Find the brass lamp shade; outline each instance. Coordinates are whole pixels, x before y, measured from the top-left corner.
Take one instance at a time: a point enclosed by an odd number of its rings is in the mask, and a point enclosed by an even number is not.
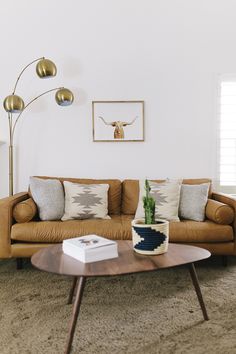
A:
[[[57,70],[56,66],[51,60],[47,59],[43,58],[45,59],[41,59],[37,64],[36,69],[37,75],[41,78],[47,78],[56,76],[57,72]]]
[[[23,111],[25,106],[24,103],[23,99],[19,96],[15,95],[8,95],[4,100],[3,105],[6,112],[13,113],[19,113]]]
[[[72,104],[74,100],[74,98],[73,94],[69,89],[63,88],[61,89],[60,89],[56,92],[55,97],[57,104],[61,106],[68,106]]]

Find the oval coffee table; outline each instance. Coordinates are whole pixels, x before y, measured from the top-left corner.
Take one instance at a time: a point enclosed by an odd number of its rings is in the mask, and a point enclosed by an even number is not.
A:
[[[133,251],[132,241],[127,241],[117,240],[119,257],[107,260],[85,264],[63,253],[61,244],[42,249],[31,257],[31,261],[34,266],[39,269],[45,271],[63,275],[73,276],[73,282],[69,296],[68,303],[72,303],[73,296],[75,292],[75,299],[73,307],[72,315],[69,327],[69,332],[65,350],[65,354],[69,354],[71,349],[75,329],[83,294],[85,283],[87,277],[110,276],[144,272],[151,271],[184,265],[188,265],[191,277],[198,299],[203,314],[204,320],[209,320],[201,292],[194,264],[196,262],[210,257],[210,252],[199,247],[169,243],[168,252],[162,255],[150,256],[138,254]]]

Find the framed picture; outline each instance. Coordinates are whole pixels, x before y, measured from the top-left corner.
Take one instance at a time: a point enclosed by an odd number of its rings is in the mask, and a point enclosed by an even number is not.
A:
[[[144,141],[144,101],[93,101],[92,104],[93,133],[93,141],[98,142],[109,142]]]

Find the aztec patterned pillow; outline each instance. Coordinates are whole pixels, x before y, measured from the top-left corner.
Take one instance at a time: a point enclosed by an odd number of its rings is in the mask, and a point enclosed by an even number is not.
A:
[[[170,221],[179,221],[178,212],[180,196],[180,192],[182,180],[169,180],[160,183],[149,181],[151,189],[150,194],[154,198],[156,202],[155,217],[157,219],[164,219]],[[144,219],[145,215],[143,207],[143,197],[145,194],[145,181],[140,179],[139,184],[140,188],[138,208],[136,209],[135,219]]]
[[[111,219],[108,215],[108,194],[109,184],[80,184],[64,181],[65,197],[65,212],[61,220],[63,221],[67,220],[78,219],[91,219],[95,218],[106,219]]]

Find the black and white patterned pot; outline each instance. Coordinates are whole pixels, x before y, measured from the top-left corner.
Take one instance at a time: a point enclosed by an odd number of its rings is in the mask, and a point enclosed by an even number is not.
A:
[[[157,224],[144,224],[144,221],[141,219],[137,219],[132,221],[132,237],[134,250],[138,253],[149,255],[153,255],[160,254],[167,252],[168,248],[169,232],[169,222],[165,220],[156,220]]]

